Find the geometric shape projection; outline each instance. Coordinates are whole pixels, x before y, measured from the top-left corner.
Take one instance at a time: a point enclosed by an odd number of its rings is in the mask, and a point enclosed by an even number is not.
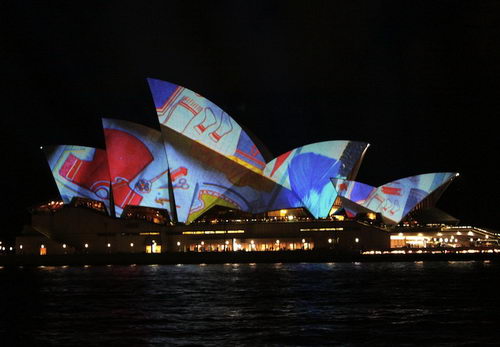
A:
[[[370,212],[380,213],[385,223],[391,225],[396,225],[421,202],[440,187],[447,186],[452,180],[458,176],[458,173],[445,173],[435,173],[423,174],[400,179],[383,185],[379,187],[374,187],[358,182],[340,179],[332,179],[332,183],[342,200],[342,204],[348,213],[354,215],[361,212],[372,211]]]
[[[107,155],[111,180],[116,216],[120,216],[127,205],[160,208],[170,211],[170,205],[168,185],[168,164],[160,132],[154,129],[138,124],[122,120],[110,119],[102,119],[105,138]]]
[[[241,178],[251,176],[264,177],[227,157],[161,124],[161,127],[165,149],[171,171],[171,179],[176,208],[177,221],[188,224],[215,205],[220,205],[245,211],[251,210],[253,199],[261,197],[251,188],[253,180],[245,181]],[[259,185],[258,189],[264,189],[266,185]],[[270,183],[273,181],[266,180]]]
[[[353,177],[369,144],[363,142],[349,141],[325,141],[300,147],[281,155],[267,164],[264,170],[264,175],[274,181],[294,195],[295,199],[287,194],[279,194],[282,201],[272,204],[273,209],[292,207],[306,207],[315,218],[323,218],[327,217],[336,198],[337,194],[329,179],[336,178],[348,178]],[[294,200],[298,201],[295,206],[284,206]]]
[[[155,79],[147,78],[154,101],[160,124],[169,128],[223,155],[253,171],[261,173],[265,166],[265,160],[257,147],[237,122],[219,107],[199,94],[181,86]]]
[[[44,147],[44,151],[50,168],[62,199],[64,203],[69,204],[74,197],[81,197],[101,201],[105,204],[108,214],[110,210],[109,195],[110,178],[105,150],[82,146],[66,145]]]
[[[248,201],[231,187],[241,182],[240,178],[248,171],[261,175],[265,165],[265,160],[257,147],[240,125],[219,107],[204,97],[186,88],[167,82],[148,78],[149,85],[157,112],[169,165],[171,169],[172,184],[176,207],[177,218],[179,222],[188,223],[216,204],[239,209],[247,209]],[[249,199],[254,199],[246,194]]]
[[[148,79],[149,85],[157,112],[169,165],[173,172],[179,170],[179,175],[172,179],[178,221],[188,224],[213,206],[220,205],[252,213],[284,208],[306,207],[316,219],[327,217],[336,198],[336,190],[331,186],[330,178],[353,178],[368,144],[362,142],[344,141],[328,141],[307,145],[288,152],[266,164],[262,155],[247,133],[234,120],[215,104],[193,91],[171,83],[154,79]]]

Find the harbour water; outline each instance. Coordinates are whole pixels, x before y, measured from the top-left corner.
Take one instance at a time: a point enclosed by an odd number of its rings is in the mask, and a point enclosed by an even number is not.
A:
[[[426,261],[420,262],[247,264],[86,266],[76,267],[0,267],[0,345],[55,345],[193,346],[248,345],[294,346],[321,345],[498,345],[500,340],[500,310],[499,289],[495,282],[500,276],[500,263],[493,261],[461,261],[455,262]]]

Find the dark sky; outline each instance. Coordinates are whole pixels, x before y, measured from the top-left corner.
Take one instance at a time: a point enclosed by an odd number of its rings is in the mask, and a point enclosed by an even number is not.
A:
[[[9,220],[0,226],[2,235],[12,235],[20,230],[27,207],[57,197],[57,190],[38,146],[50,144],[74,144],[103,147],[100,117],[114,117],[158,127],[155,111],[145,78],[152,77],[180,84],[209,98],[257,136],[275,156],[296,147],[318,141],[341,139],[368,141],[371,145],[357,179],[373,186],[415,174],[440,171],[458,171],[461,175],[444,194],[438,206],[467,224],[500,229],[496,204],[500,192],[498,174],[498,127],[495,122],[500,110],[500,2],[494,1],[352,1],[302,1],[299,5],[289,1],[180,1],[144,2],[102,1],[97,5],[69,1],[32,3],[21,1],[1,4],[0,67],[3,87],[1,125],[2,136],[3,186],[2,213]]]

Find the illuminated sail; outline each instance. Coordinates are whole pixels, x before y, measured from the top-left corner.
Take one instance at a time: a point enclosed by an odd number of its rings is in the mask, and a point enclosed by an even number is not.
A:
[[[365,212],[369,211],[381,214],[387,224],[397,224],[416,206],[432,193],[459,175],[456,173],[430,173],[400,179],[383,185],[379,187],[374,187],[361,183],[353,181],[340,179],[332,179],[332,183],[342,200],[343,204],[348,212],[354,215],[361,212]]]
[[[87,198],[103,202],[109,212],[110,211],[109,196],[109,191],[110,179],[106,154],[104,150],[81,146],[67,145],[62,145],[58,146],[51,146],[45,148],[46,157],[56,183],[63,202],[67,204],[75,197],[80,197]]]
[[[153,96],[160,124],[173,130],[207,147],[256,172],[261,172],[265,166],[265,160],[257,147],[251,140],[249,136],[236,121],[216,105],[199,94],[188,89],[171,83],[154,79],[147,79]]]
[[[263,174],[279,184],[283,189],[274,202],[270,203],[269,209],[278,209],[290,207],[306,207],[315,218],[326,218],[336,198],[337,194],[330,181],[331,178],[353,178],[355,171],[368,147],[368,143],[349,141],[325,141],[300,147],[281,155],[267,164]]]
[[[333,178],[351,178],[368,145],[364,143],[348,141],[328,141],[300,147],[282,155],[266,165],[260,151],[238,124],[220,108],[200,95],[183,87],[167,82],[148,78],[160,123],[168,159],[171,168],[183,169],[182,185],[174,184],[174,193],[179,221],[188,223],[216,204],[254,213],[263,212],[268,210],[295,207],[305,207],[317,218],[327,217],[336,197],[336,193],[328,179]]]
[[[181,222],[188,223],[216,204],[250,211],[249,201],[259,197],[249,192],[245,195],[238,193],[234,187],[250,171],[261,174],[265,164],[262,154],[237,122],[216,105],[202,96],[186,88],[171,83],[153,79],[148,79],[149,84],[157,111],[169,164],[172,171],[179,174],[172,177],[178,220]]]
[[[109,169],[112,185],[113,199],[115,206],[116,215],[120,216],[124,208],[129,205],[152,207],[170,210],[170,204],[168,188],[168,164],[160,132],[142,125],[122,120],[110,119],[103,119],[103,125]]]

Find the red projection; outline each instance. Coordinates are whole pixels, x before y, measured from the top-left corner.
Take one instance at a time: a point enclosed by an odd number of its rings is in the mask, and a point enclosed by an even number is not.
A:
[[[108,154],[114,201],[117,206],[123,208],[127,205],[139,205],[142,199],[142,196],[129,187],[129,183],[154,160],[153,156],[145,145],[138,139],[134,136],[122,131],[114,129],[104,129]]]
[[[109,185],[110,179],[108,169],[106,152],[97,148],[91,161],[81,160],[71,153],[67,158],[59,170],[59,174],[70,181],[95,193],[99,197],[103,199],[109,199]]]

